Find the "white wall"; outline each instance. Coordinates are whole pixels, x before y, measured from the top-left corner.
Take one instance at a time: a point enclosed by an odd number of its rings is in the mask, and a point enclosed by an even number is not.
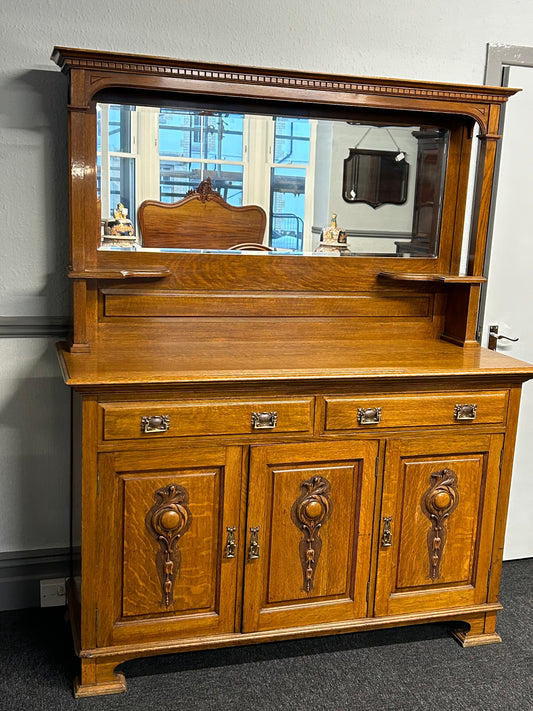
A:
[[[407,5],[389,0],[361,0],[355,4],[314,0],[223,0],[152,0],[148,3],[137,0],[43,0],[39,2],[20,0],[3,4],[0,35],[0,315],[60,318],[67,314],[67,287],[64,269],[67,259],[66,82],[48,58],[54,45],[171,56],[177,58],[291,68],[314,71],[474,83],[483,81],[486,43],[493,42],[521,45],[530,43],[533,6],[529,0],[486,0],[482,6],[477,0],[412,0]],[[66,505],[68,429],[62,415],[67,400],[48,340],[21,339],[1,344],[0,417],[2,455],[0,477],[0,552],[68,544],[68,509]]]

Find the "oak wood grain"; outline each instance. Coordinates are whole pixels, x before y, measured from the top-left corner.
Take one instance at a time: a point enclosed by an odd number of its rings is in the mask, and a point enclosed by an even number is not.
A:
[[[271,292],[241,293],[185,292],[134,290],[107,289],[102,291],[104,302],[103,308],[106,317],[226,317],[241,318],[249,316],[256,317],[309,317],[313,316],[347,318],[355,316],[378,319],[430,318],[433,311],[432,294],[400,295],[379,295],[363,293],[352,295],[334,293],[330,294]]]
[[[398,397],[384,397],[368,396],[331,398],[326,396],[326,407],[324,431],[337,431],[341,430],[362,431],[395,427],[405,428],[438,425],[458,425],[467,427],[472,424],[504,424],[507,412],[508,398],[508,391],[490,392],[469,391],[459,392],[452,394],[434,394],[420,393]],[[375,424],[361,424],[358,420],[358,412],[360,408],[382,408],[380,423]],[[475,420],[457,420],[454,407],[459,404],[477,404]]]
[[[103,414],[103,437],[108,440],[141,438],[147,441],[189,436],[231,434],[250,434],[267,435],[271,433],[290,433],[312,434],[313,426],[314,403],[312,398],[305,399],[261,400],[238,402],[211,400],[179,403],[150,401],[134,404],[102,404]],[[146,433],[141,430],[141,418],[161,412],[169,417],[169,429],[164,432]],[[276,413],[276,421],[274,427],[261,430],[255,429],[251,418],[254,412],[269,412]]]
[[[251,452],[249,497],[247,527],[259,527],[260,557],[245,563],[244,595],[247,602],[243,615],[243,631],[247,632],[361,617],[365,615],[372,520],[372,501],[377,444],[373,442],[354,442],[294,444],[253,447]],[[302,483],[316,477],[327,480],[330,487],[331,516],[319,531],[320,553],[313,548],[316,571],[312,588],[307,590],[302,579],[302,562],[299,550],[302,533],[291,516],[291,509],[300,496]]]
[[[380,545],[379,552],[375,614],[382,615],[479,603],[486,600],[500,472],[499,465],[503,442],[502,435],[477,436],[472,433],[468,436],[455,435],[413,440],[393,440],[388,443],[381,516],[392,516],[392,543],[390,547]],[[429,559],[428,540],[431,524],[424,512],[422,497],[430,485],[430,475],[443,469],[452,470],[457,476],[458,504],[444,524],[447,528],[446,540],[441,535],[442,557],[438,577],[432,577]]]
[[[239,525],[239,497],[241,478],[241,448],[235,447],[199,446],[192,448],[146,453],[140,461],[137,454],[129,452],[100,455],[101,480],[99,502],[107,510],[100,515],[106,522],[105,531],[100,540],[100,582],[98,586],[99,626],[99,645],[119,644],[133,638],[149,640],[160,638],[164,628],[168,637],[229,632],[234,631],[237,569],[236,560],[225,558],[223,548],[225,527]],[[155,491],[170,484],[182,485],[188,492],[192,524],[179,541],[181,559],[171,604],[162,604],[162,586],[157,567],[157,543],[147,530],[145,519],[153,504]]]
[[[533,375],[532,365],[486,349],[465,349],[440,341],[408,340],[399,347],[395,340],[364,340],[355,334],[342,333],[341,326],[316,321],[287,323],[274,320],[268,323],[262,322],[248,322],[246,336],[243,340],[242,324],[234,322],[187,323],[187,329],[166,330],[164,339],[159,338],[161,326],[154,322],[144,329],[145,343],[139,349],[139,334],[125,328],[103,329],[98,347],[89,354],[70,353],[67,345],[58,347],[68,385],[87,386],[141,384],[184,384],[188,383],[266,381],[286,380],[357,379],[361,382],[378,379],[405,380],[409,378],[499,376],[525,381]]]

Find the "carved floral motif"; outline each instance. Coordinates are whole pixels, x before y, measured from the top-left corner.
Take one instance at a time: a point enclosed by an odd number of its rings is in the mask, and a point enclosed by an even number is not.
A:
[[[329,496],[330,484],[328,480],[320,476],[316,476],[301,483],[302,494],[295,502],[291,510],[291,518],[294,524],[303,532],[304,536],[299,545],[299,551],[303,574],[303,590],[308,593],[312,591],[314,578],[322,546],[322,541],[320,537],[320,529],[330,518],[332,511],[332,503]]]
[[[171,484],[166,487],[157,490],[154,496],[156,502],[146,515],[145,523],[148,533],[155,538],[159,544],[159,548],[156,558],[156,567],[161,582],[162,592],[162,605],[168,607],[172,604],[174,585],[179,573],[181,561],[181,553],[178,546],[179,539],[189,528],[192,522],[192,515],[188,507],[189,499],[187,490],[182,486],[175,484]]]
[[[421,507],[423,512],[429,519],[431,523],[431,528],[428,532],[427,539],[429,558],[429,577],[433,580],[440,578],[439,570],[447,535],[446,522],[450,515],[456,508],[459,502],[459,493],[457,487],[457,476],[452,470],[445,468],[430,475],[430,487],[424,494],[421,501]]]

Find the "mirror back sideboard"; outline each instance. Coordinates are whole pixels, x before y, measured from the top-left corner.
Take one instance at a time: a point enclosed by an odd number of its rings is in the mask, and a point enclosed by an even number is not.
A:
[[[70,273],[73,286],[73,337],[57,347],[65,381],[73,390],[73,570],[68,596],[74,639],[81,666],[76,696],[124,692],[125,679],[114,667],[134,657],[429,622],[446,622],[463,646],[497,643],[498,592],[521,384],[533,375],[533,366],[480,347],[476,335],[500,109],[515,90],[227,66],[57,47],[52,57],[69,79]],[[98,202],[97,103],[103,100],[152,106],[199,105],[272,115],[309,116],[366,125],[417,127],[419,173],[445,175],[435,211],[436,191],[420,198],[411,240],[393,255],[355,254],[198,253],[155,249],[101,249],[101,209]],[[435,126],[449,131],[446,154],[435,148]],[[474,190],[468,192],[472,145],[477,144]]]

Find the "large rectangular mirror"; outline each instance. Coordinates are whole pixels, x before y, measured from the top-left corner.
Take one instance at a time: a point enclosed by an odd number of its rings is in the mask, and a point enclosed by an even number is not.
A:
[[[263,244],[276,254],[307,254],[342,256],[372,255],[437,257],[449,137],[449,129],[439,126],[362,124],[349,120],[282,115],[266,115],[185,107],[165,107],[101,102],[97,104],[97,143],[98,197],[102,216],[102,249],[144,249],[136,211],[145,200],[176,203],[208,177],[223,199],[233,206],[260,205],[266,213],[267,221]],[[381,196],[376,200],[349,199],[360,189],[371,190]],[[346,161],[355,154],[367,156],[349,171],[351,183],[347,184]],[[336,230],[330,230],[332,215],[336,215]],[[124,229],[109,229],[119,219]],[[342,248],[334,248],[340,232]],[[325,241],[333,249],[321,249]],[[123,234],[103,234],[115,231]]]

